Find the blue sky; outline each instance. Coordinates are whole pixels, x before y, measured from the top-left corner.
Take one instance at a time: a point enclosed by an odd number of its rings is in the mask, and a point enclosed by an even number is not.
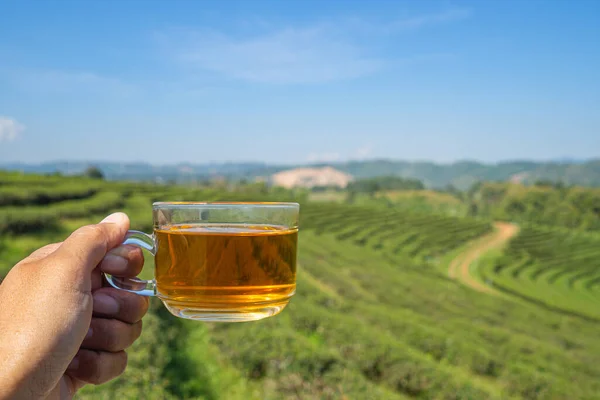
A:
[[[5,0],[0,3],[0,162],[13,161],[83,160],[144,161],[156,164],[247,160],[283,163],[381,158],[446,162],[461,159],[492,161],[511,159],[591,158],[600,155],[600,1],[593,1],[294,1],[31,1]]]

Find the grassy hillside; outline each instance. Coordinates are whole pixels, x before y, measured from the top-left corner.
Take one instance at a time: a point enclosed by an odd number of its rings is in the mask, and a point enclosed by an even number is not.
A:
[[[592,317],[596,305],[586,298],[596,296],[596,238],[593,234],[575,233],[566,229],[525,227],[502,254],[482,260],[481,274],[494,273],[494,284],[510,287],[500,296],[479,293],[447,277],[448,264],[468,243],[492,232],[491,219],[454,216],[392,202],[366,201],[359,205],[308,202],[299,197],[302,204],[299,257],[298,290],[288,307],[277,317],[245,324],[210,324],[173,318],[155,298],[140,341],[130,350],[130,365],[124,376],[111,384],[85,389],[81,399],[165,399],[170,398],[235,399],[594,399],[600,392],[600,325]],[[293,193],[271,191],[259,186],[244,186],[228,192],[223,189],[198,188],[23,177],[0,176],[0,274],[6,273],[18,260],[45,243],[60,240],[79,225],[98,221],[109,211],[124,210],[131,216],[133,228],[150,230],[152,200],[226,200],[294,199]],[[574,307],[547,307],[555,289]],[[510,272],[528,263],[515,278]],[[528,277],[542,269],[537,280]]]
[[[441,164],[430,162],[413,162],[386,160],[378,160],[356,161],[334,164],[333,166],[358,178],[365,178],[392,175],[420,180],[429,187],[440,188],[450,185],[466,190],[476,182],[487,181],[508,181],[517,177],[521,183],[532,184],[540,180],[559,181],[567,185],[600,186],[600,160],[596,160],[578,163],[552,162],[510,161],[491,164],[472,161],[463,161],[447,164]]]
[[[416,179],[423,182],[430,188],[441,188],[451,185],[463,190],[480,181],[508,181],[514,178],[525,184],[532,184],[540,180],[559,181],[567,185],[600,186],[600,159],[583,162],[557,162],[511,161],[490,164],[472,161],[462,161],[445,164],[424,161],[420,162],[384,160],[353,161],[316,165],[321,166],[330,165],[337,169],[351,174],[357,178],[369,178],[385,176],[395,176]],[[124,164],[98,161],[93,163],[110,179],[121,179],[154,180],[158,178],[164,181],[175,180],[183,183],[217,176],[235,179],[252,179],[256,177],[265,177],[284,170],[306,165],[269,165],[262,163],[237,163],[189,164],[158,166],[141,163]],[[0,164],[0,168],[24,171],[31,173],[52,173],[57,171],[67,174],[82,173],[90,163],[80,162],[51,162],[37,165],[19,164]]]
[[[308,194],[308,199],[313,202],[340,203],[367,206],[387,207],[428,213],[458,216],[467,216],[469,213],[469,203],[458,196],[450,193],[431,190],[384,190],[371,193],[359,193],[333,189],[321,191],[313,191]]]

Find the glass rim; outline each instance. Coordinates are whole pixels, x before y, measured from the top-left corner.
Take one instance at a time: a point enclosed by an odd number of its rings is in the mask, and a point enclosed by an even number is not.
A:
[[[265,207],[276,207],[274,206],[293,208],[299,208],[299,203],[293,202],[252,202],[230,201],[208,201],[204,202],[196,201],[174,201],[170,202],[167,201],[163,202],[155,202],[152,204],[153,208],[168,208],[183,207],[206,206],[224,206],[222,207],[231,206],[233,207],[238,206]]]

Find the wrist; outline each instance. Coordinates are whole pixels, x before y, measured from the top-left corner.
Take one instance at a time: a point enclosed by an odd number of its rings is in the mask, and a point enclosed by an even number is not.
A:
[[[15,354],[5,349],[0,348],[0,359],[4,361],[0,365],[0,400],[26,399],[30,400],[45,399],[47,394],[41,386],[36,384],[33,374],[33,371],[30,373],[22,368],[23,364]]]

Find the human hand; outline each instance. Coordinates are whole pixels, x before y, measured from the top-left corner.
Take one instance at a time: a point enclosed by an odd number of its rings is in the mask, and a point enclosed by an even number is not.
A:
[[[100,224],[86,226],[77,230],[63,242],[45,246],[17,264],[8,274],[0,286],[0,399],[8,398],[39,399],[46,398],[71,399],[76,391],[87,383],[98,384],[111,380],[123,372],[127,362],[125,350],[140,336],[142,325],[141,319],[148,309],[148,299],[131,293],[104,286],[102,272],[127,277],[134,277],[142,270],[143,258],[140,248],[121,245],[129,226],[129,218],[124,213],[115,213],[104,219]]]

